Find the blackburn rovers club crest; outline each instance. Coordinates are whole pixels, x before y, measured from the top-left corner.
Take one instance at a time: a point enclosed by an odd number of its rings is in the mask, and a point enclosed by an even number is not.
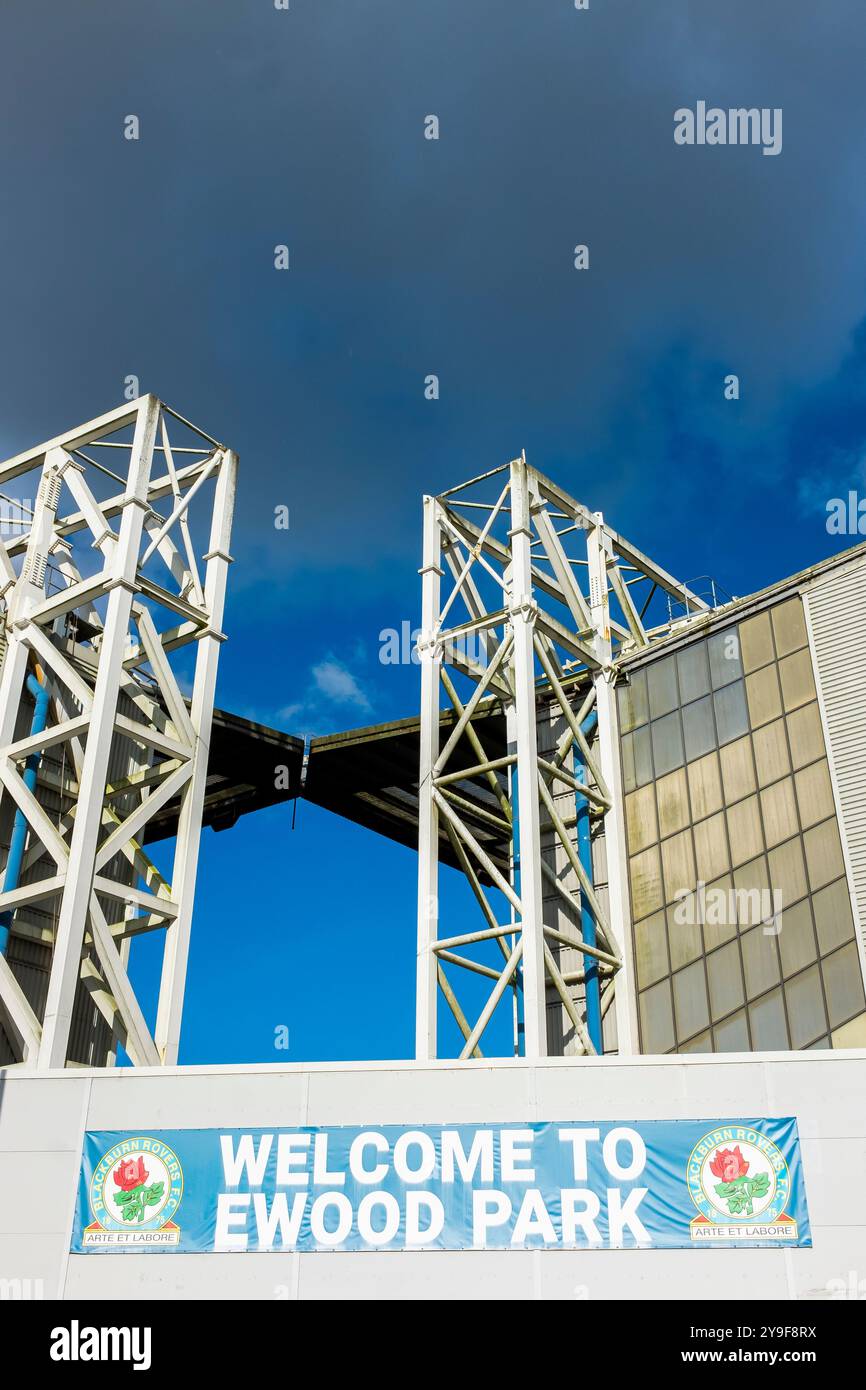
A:
[[[790,1177],[787,1163],[778,1147],[758,1131],[733,1124],[709,1131],[695,1146],[688,1161],[687,1180],[691,1197],[700,1214],[690,1222],[691,1240],[743,1241],[752,1240],[758,1242],[793,1241],[797,1240],[797,1223],[786,1211],[791,1195]]]
[[[180,1238],[180,1228],[174,1220],[183,1192],[183,1172],[179,1159],[172,1149],[160,1140],[143,1136],[123,1140],[105,1153],[94,1170],[90,1183],[89,1198],[93,1221],[83,1232],[83,1245],[87,1247],[133,1247],[176,1246]]]

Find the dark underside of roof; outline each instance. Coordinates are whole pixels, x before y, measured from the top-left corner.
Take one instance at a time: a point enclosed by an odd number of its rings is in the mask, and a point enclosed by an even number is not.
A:
[[[418,787],[420,744],[420,719],[416,717],[312,740],[305,784],[301,794],[303,798],[414,849],[418,842]],[[462,783],[459,789],[461,797],[478,805],[479,816],[461,804],[458,813],[486,851],[507,871],[507,837],[485,818],[500,809],[483,779],[476,780],[471,791]],[[494,701],[491,708],[474,716],[471,724],[488,760],[503,757],[506,752],[506,722],[500,707]],[[449,772],[478,765],[479,756],[465,735],[459,741],[447,765]],[[440,838],[440,861],[457,865],[453,847],[443,831]],[[451,711],[440,718],[443,744],[456,720]]]
[[[411,848],[417,848],[420,722],[418,717],[310,739],[306,769],[304,740],[218,710],[214,714],[203,822],[217,830],[229,828],[242,815],[300,797]],[[488,759],[502,758],[506,752],[505,716],[497,702],[477,711],[471,723]],[[506,837],[485,818],[462,805],[457,812],[494,861],[507,867]],[[157,840],[176,833],[179,805],[174,799],[150,822],[147,840]],[[474,783],[472,792],[461,786],[460,795],[488,814],[499,810],[483,779]],[[465,735],[459,741],[448,763],[449,772],[479,764],[479,756]],[[440,847],[441,862],[457,864],[452,845],[443,832]],[[441,716],[443,742],[456,719],[450,711]]]
[[[302,798],[412,848],[417,848],[418,828],[417,789],[420,747],[420,719],[416,717],[310,739],[306,769],[304,740],[217,709],[214,714],[203,822],[219,831],[231,827],[242,814]],[[460,786],[459,796],[487,814],[479,816],[462,804],[456,808],[463,822],[498,865],[505,867],[507,837],[488,818],[500,810],[482,776]],[[854,557],[866,548],[865,542],[761,592],[725,605],[698,624],[698,631],[707,631],[707,625],[729,623],[750,605]],[[502,758],[507,751],[505,717],[498,699],[483,700],[471,720],[487,759]],[[147,840],[157,840],[176,833],[179,804],[176,798],[148,823]],[[477,751],[464,735],[448,762],[448,772],[479,764]],[[443,830],[440,836],[440,861],[455,864],[455,853]],[[441,742],[456,721],[452,711],[441,715]],[[586,679],[581,673],[563,684],[576,690]],[[550,701],[550,693],[539,687],[537,697],[539,707]],[[687,635],[680,628],[670,635],[670,648]],[[635,652],[634,661],[646,659],[647,653]]]
[[[218,830],[230,828],[241,815],[292,799],[299,785],[304,748],[303,740],[220,710],[214,710],[203,815],[203,823]],[[175,797],[149,822],[146,838],[149,842],[176,834],[179,802]]]

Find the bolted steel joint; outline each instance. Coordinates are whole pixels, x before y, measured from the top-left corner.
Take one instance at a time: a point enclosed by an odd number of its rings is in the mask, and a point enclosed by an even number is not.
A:
[[[539,611],[538,603],[529,595],[524,595],[510,604],[509,613],[512,618],[519,617],[526,622],[534,624]]]
[[[426,631],[420,631],[415,646],[420,660],[442,660],[444,648],[436,632]]]

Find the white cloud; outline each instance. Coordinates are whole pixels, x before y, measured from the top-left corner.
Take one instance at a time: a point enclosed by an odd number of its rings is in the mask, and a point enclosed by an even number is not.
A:
[[[366,715],[372,708],[371,702],[355,675],[342,661],[330,654],[311,668],[309,684],[303,696],[280,709],[277,717],[286,725],[293,725],[292,732],[319,732],[340,722],[336,712],[352,710]]]
[[[832,467],[828,467],[820,472],[802,476],[796,480],[797,499],[801,512],[811,516],[817,513],[824,514],[831,499],[840,498],[846,499],[849,488],[860,489],[866,482],[866,459],[862,452],[837,451]]]
[[[335,703],[353,705],[358,708],[367,710],[371,708],[369,699],[360,687],[354,675],[347,668],[334,658],[329,658],[311,668],[316,689]]]

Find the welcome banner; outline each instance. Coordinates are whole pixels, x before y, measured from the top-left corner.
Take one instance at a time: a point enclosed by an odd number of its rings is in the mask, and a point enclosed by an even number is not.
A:
[[[574,1122],[494,1125],[333,1127],[288,1129],[164,1130],[142,1133],[86,1132],[71,1249],[76,1253],[263,1252],[267,1251],[578,1248],[582,1249],[809,1246],[811,1239],[795,1118],[712,1121]]]

